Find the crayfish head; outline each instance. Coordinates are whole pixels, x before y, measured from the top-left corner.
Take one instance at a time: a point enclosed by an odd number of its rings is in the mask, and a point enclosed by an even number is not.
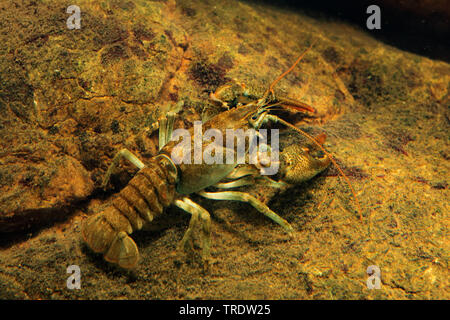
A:
[[[250,127],[254,129],[259,129],[263,124],[269,120],[267,116],[269,113],[269,111],[268,110],[264,108],[261,108],[259,109],[248,117],[248,122]]]
[[[316,148],[312,145],[301,146],[297,144],[293,144],[284,148],[284,149],[280,154],[280,176],[281,180],[289,184],[298,184],[312,178],[327,168],[331,164],[331,159],[320,149]],[[325,138],[323,134],[315,139],[323,143]]]

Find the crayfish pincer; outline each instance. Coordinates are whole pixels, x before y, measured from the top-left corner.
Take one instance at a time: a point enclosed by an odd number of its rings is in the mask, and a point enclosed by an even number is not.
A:
[[[234,85],[226,85],[219,88],[210,96],[212,101],[227,109],[204,123],[199,128],[195,125],[183,133],[183,144],[173,138],[173,125],[175,114],[169,113],[159,120],[159,153],[144,163],[126,149],[122,149],[114,158],[106,174],[103,184],[105,188],[113,171],[118,166],[120,159],[125,158],[140,169],[124,188],[115,196],[103,211],[87,218],[82,227],[82,235],[84,240],[93,251],[103,254],[105,260],[127,269],[132,268],[137,264],[139,257],[138,249],[130,234],[151,225],[152,221],[164,212],[164,208],[173,205],[182,209],[192,215],[189,226],[180,244],[180,248],[185,249],[189,248],[195,237],[200,239],[200,254],[205,261],[209,260],[211,223],[208,211],[187,197],[193,193],[209,199],[218,200],[232,200],[246,202],[279,225],[289,234],[293,234],[293,229],[289,223],[256,198],[244,192],[228,190],[255,183],[260,183],[277,187],[306,181],[325,169],[332,162],[336,165],[341,174],[348,180],[331,156],[323,147],[324,135],[317,139],[271,113],[275,109],[283,108],[313,114],[316,109],[301,102],[275,95],[272,87],[296,66],[310,47],[296,61],[290,68],[283,73],[271,84],[262,97],[253,97],[247,94],[243,85],[238,86],[243,92],[231,100],[224,98],[224,91]],[[260,159],[250,164],[242,165],[241,159],[250,159],[250,148],[246,143],[243,149],[239,143],[225,146],[220,144],[225,139],[203,139],[199,142],[188,138],[199,133],[203,135],[214,130],[214,137],[228,137],[238,132],[256,130],[269,121],[282,123],[310,139],[314,148],[321,150],[323,155],[317,157],[306,148],[302,149],[291,147],[283,151],[279,159],[270,157],[270,162],[280,164],[280,181],[271,180],[263,171],[269,165]],[[192,162],[190,151],[199,147],[203,150],[214,148],[215,155],[227,155],[227,161],[210,161],[204,157],[197,161]],[[188,151],[187,161],[180,161],[179,153],[184,154]],[[267,146],[271,154],[278,154],[278,150]],[[214,160],[224,160],[219,156]],[[220,189],[213,193],[210,189]]]

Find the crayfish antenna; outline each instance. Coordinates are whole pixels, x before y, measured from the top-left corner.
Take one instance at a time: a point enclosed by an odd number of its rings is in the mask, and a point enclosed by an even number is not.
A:
[[[280,101],[279,105],[283,106],[285,108],[289,108],[302,112],[309,112],[314,114],[318,111],[313,107],[305,103],[289,98],[282,97],[278,97],[276,98]]]
[[[293,70],[296,66],[302,59],[305,55],[313,46],[317,41],[318,40],[316,40],[311,43],[311,44],[297,59],[291,67],[290,67],[278,77],[270,84],[268,89],[265,94],[272,93],[273,95],[273,89],[276,84],[283,78]]]
[[[307,133],[291,124],[278,117],[273,117],[279,122],[293,129],[301,134],[310,140],[316,145],[328,156],[335,167],[336,167],[340,174],[346,181],[351,190],[357,206],[359,215],[361,221],[363,220],[361,207],[355,192],[349,179],[345,174],[338,164],[336,162],[330,153],[326,151],[324,147],[313,137]]]

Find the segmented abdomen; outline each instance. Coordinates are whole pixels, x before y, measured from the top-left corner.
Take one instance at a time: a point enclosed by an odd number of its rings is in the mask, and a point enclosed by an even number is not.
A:
[[[140,230],[146,223],[150,223],[153,219],[162,213],[164,208],[170,205],[173,201],[175,194],[175,186],[177,175],[176,169],[170,159],[163,155],[159,155],[150,159],[149,163],[136,174],[130,181],[126,187],[117,194],[109,205],[101,212],[88,218],[83,226],[82,233],[84,239],[93,251],[104,253],[109,249],[115,237],[119,232],[123,231],[129,234],[136,230]]]

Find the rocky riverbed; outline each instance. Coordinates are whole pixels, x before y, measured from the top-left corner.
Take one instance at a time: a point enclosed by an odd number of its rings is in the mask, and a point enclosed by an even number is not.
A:
[[[0,299],[448,299],[449,145],[450,64],[405,51],[374,38],[371,33],[339,20],[307,15],[302,10],[240,1],[77,1],[81,11],[81,29],[67,29],[69,1],[19,1],[0,3]],[[255,195],[292,224],[296,236],[290,240],[281,228],[246,204],[193,198],[212,214],[212,261],[208,269],[175,252],[189,222],[189,215],[176,208],[169,208],[155,231],[132,234],[142,254],[138,268],[128,273],[108,264],[82,244],[79,225],[88,216],[96,213],[137,171],[124,163],[107,192],[100,190],[101,181],[115,153],[126,146],[144,161],[157,153],[157,136],[145,130],[178,101],[184,100],[176,125],[184,128],[222,111],[208,102],[208,93],[232,79],[244,82],[251,91],[259,94],[313,42],[317,42],[298,67],[275,87],[277,92],[315,106],[319,116],[306,122],[291,115],[290,120],[300,127],[328,135],[326,145],[350,179],[363,209],[361,222],[349,188],[332,167],[310,182],[280,192],[269,187],[248,187],[244,190]],[[80,291],[66,288],[67,266],[80,266],[82,283]],[[368,290],[366,269],[373,264],[381,269],[381,290]],[[282,143],[303,143],[295,133],[284,132]]]

